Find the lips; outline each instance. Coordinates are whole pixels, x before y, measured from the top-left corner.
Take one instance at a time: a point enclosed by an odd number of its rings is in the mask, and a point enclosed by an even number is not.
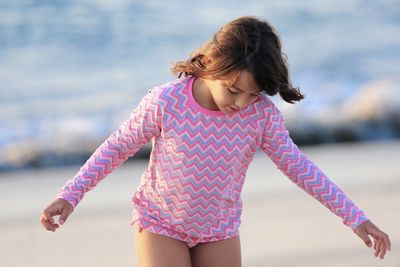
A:
[[[232,114],[237,112],[241,109],[231,106],[227,106],[226,109],[226,113],[228,114]]]

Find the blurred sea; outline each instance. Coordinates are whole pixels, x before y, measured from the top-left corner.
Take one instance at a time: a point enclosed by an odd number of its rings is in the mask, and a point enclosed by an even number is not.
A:
[[[400,1],[359,1],[355,0],[321,1],[192,1],[108,1],[104,0],[40,1],[17,0],[0,3],[0,170],[12,170],[30,167],[42,167],[82,162],[128,115],[149,88],[174,79],[168,70],[173,62],[187,58],[189,54],[228,21],[243,15],[254,15],[267,18],[279,33],[290,65],[292,83],[300,88],[307,98],[296,105],[284,104],[277,96],[272,98],[283,112],[290,128],[306,136],[311,136],[306,130],[312,125],[329,140],[333,124],[340,128],[357,127],[361,139],[390,139],[400,137],[400,97],[398,86],[400,79]]]

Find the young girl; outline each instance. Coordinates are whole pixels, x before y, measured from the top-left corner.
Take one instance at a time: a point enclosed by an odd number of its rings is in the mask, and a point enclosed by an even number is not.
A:
[[[371,248],[372,244],[369,236],[373,237],[375,254],[382,259],[391,246],[389,237],[371,222],[359,208],[311,161],[305,156],[293,142],[285,126],[282,114],[268,97],[278,93],[283,100],[291,104],[304,98],[298,89],[292,87],[289,78],[288,68],[277,33],[266,21],[253,17],[241,17],[222,27],[209,42],[193,53],[188,60],[176,63],[172,69],[180,78],[150,90],[125,122],[99,147],[78,172],[58,193],[55,199],[42,213],[41,222],[47,230],[54,231],[65,222],[84,195],[88,191],[151,140],[153,147],[148,166],[132,199],[132,223],[136,228],[136,239],[140,266],[220,266],[241,266],[239,231],[242,209],[241,192],[247,170],[257,149],[261,148],[287,177],[338,216]],[[60,214],[59,225],[52,218]]]

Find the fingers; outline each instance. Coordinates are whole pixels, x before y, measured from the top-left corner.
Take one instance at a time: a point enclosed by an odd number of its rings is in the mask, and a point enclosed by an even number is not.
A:
[[[391,251],[391,243],[390,239],[388,235],[384,233],[384,237],[383,239],[385,244],[389,251]]]
[[[49,210],[45,209],[42,214],[40,219],[40,223],[44,226],[44,228],[50,231],[54,231],[53,232],[60,226],[58,224],[54,223],[54,219],[51,217],[57,214],[52,215],[52,214]]]
[[[374,255],[375,257],[379,257],[378,256],[381,251],[381,245],[378,239],[376,239],[375,238],[374,243],[375,241],[374,246],[375,251]]]
[[[65,208],[63,208],[63,209],[60,216],[59,221],[60,224],[63,225],[67,219],[69,215],[70,215],[72,211],[69,210]]]
[[[375,257],[379,257],[379,258],[383,259],[387,251],[387,250],[391,251],[391,244],[390,239],[388,235],[382,231],[370,221],[367,221],[362,224],[358,227],[356,228],[354,232],[361,238],[368,247],[372,247],[372,243],[369,237],[370,236],[374,239],[373,248],[375,252],[374,253]]]
[[[43,212],[42,215],[43,219],[47,221],[47,222],[54,223],[54,219],[51,217],[53,216],[51,211],[50,210],[46,208]]]
[[[374,228],[369,230],[369,234],[374,237],[374,246],[375,254],[374,252],[375,257],[379,257],[379,258],[383,259],[385,255],[387,250],[391,251],[391,244],[390,239],[388,235],[377,228]]]
[[[60,224],[63,224],[69,215],[72,211],[72,209],[69,203],[68,205],[66,201],[58,199],[59,200],[56,200],[52,203],[45,209],[43,211],[40,218],[40,222],[43,226],[46,229],[50,231],[55,232],[55,231],[60,225],[54,222],[54,216],[61,215],[60,218]]]
[[[378,257],[378,256],[382,259],[383,259],[385,255],[387,250],[391,251],[391,246],[389,237],[384,233],[382,231],[380,235],[381,237],[376,239],[377,244],[376,247],[375,256]]]
[[[386,253],[387,249],[385,244],[382,240],[381,245],[381,252],[379,257],[382,259],[383,259]]]
[[[387,249],[387,248],[383,240],[378,239],[374,241],[377,243],[373,246],[376,247],[374,255],[376,256],[374,257],[378,257],[382,259],[383,259],[386,253]]]

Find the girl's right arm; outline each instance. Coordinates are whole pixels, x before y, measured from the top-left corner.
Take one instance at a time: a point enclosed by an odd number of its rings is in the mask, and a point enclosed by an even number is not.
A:
[[[161,113],[158,101],[158,95],[160,91],[154,88],[144,97],[136,108],[131,113],[128,119],[121,124],[116,131],[109,136],[96,150],[72,179],[68,180],[66,184],[60,189],[52,203],[43,211],[41,219],[42,224],[46,227],[53,223],[52,217],[59,214],[61,208],[65,208],[69,211],[67,203],[71,206],[71,212],[83,198],[85,193],[93,188],[104,178],[139,150],[142,146],[150,141],[155,136],[159,135],[161,127]]]

